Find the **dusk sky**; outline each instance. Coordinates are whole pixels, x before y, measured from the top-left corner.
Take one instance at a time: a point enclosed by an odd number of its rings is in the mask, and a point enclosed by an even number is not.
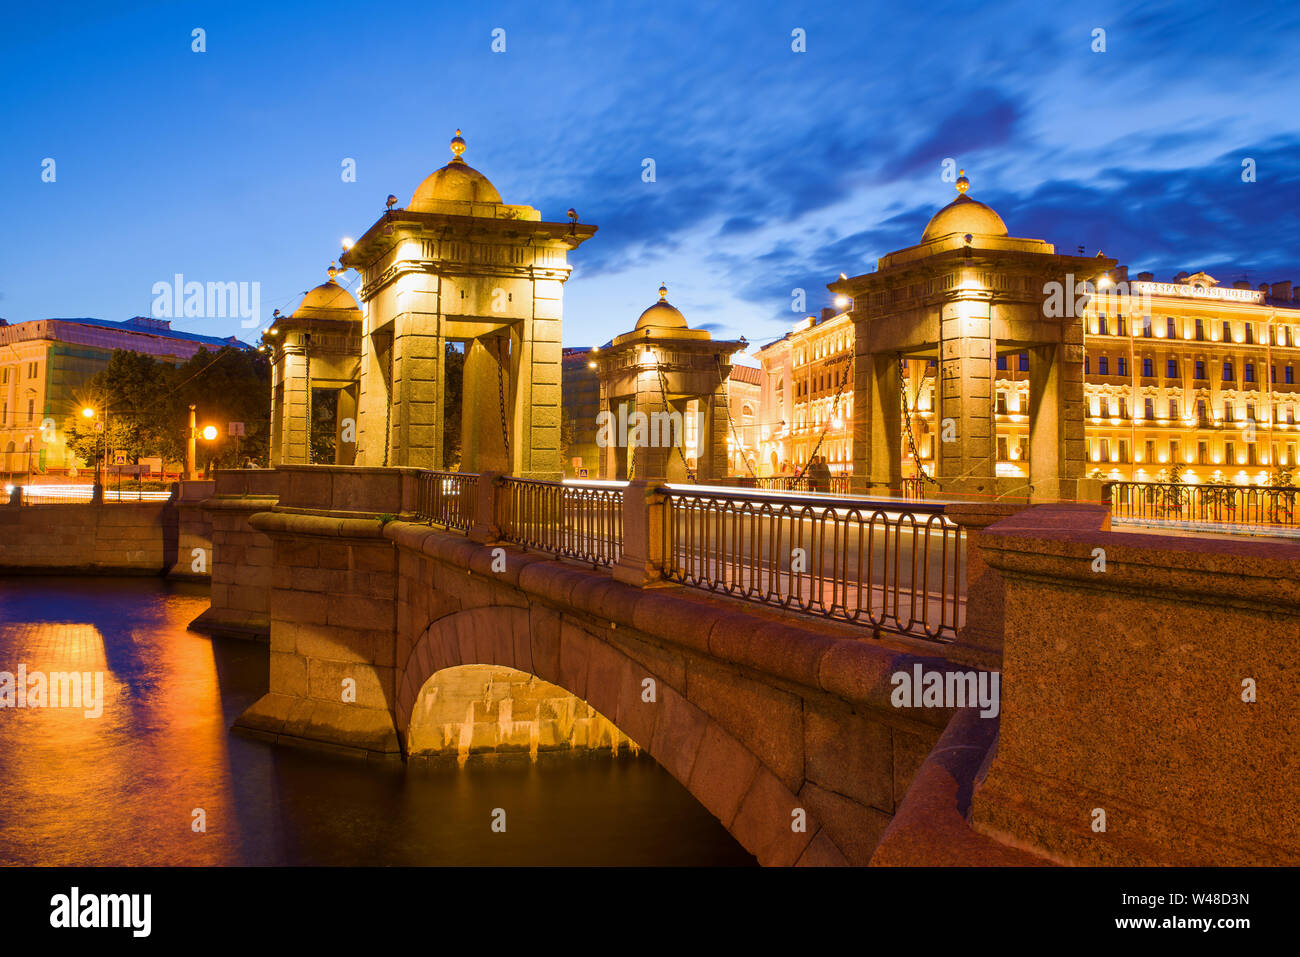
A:
[[[10,5],[0,37],[5,88],[0,157],[0,315],[12,322],[48,317],[126,318],[150,314],[153,284],[183,272],[187,280],[261,283],[262,325],[321,281],[344,236],[360,236],[378,216],[390,191],[404,207],[420,180],[449,160],[447,142],[459,126],[469,145],[464,159],[490,178],[506,202],[534,205],[546,219],[563,221],[570,205],[600,232],[571,256],[564,331],[566,345],[595,345],[631,328],[662,280],[691,324],[761,344],[790,330],[792,288],[805,288],[809,314],[830,303],[826,282],[874,269],[876,257],[916,242],[929,216],[956,195],[941,175],[946,157],[968,171],[972,196],[996,208],[1014,235],[1047,239],[1064,252],[1103,253],[1161,278],[1202,268],[1224,282],[1300,280],[1300,4],[1178,3],[862,4],[855,12],[796,4],[666,2],[642,4],[158,3]],[[255,340],[237,319],[174,320],[177,330]],[[206,53],[190,51],[195,27],[206,30]],[[340,177],[345,158],[356,159],[357,182]],[[795,28],[806,31],[806,53],[790,49]],[[490,50],[495,28],[505,29],[506,52]],[[41,181],[45,158],[56,160],[56,182]],[[655,160],[656,182],[642,181],[643,159]],[[1106,52],[1091,50],[1096,28],[1105,29]],[[1254,160],[1256,182],[1242,182],[1245,159]]]

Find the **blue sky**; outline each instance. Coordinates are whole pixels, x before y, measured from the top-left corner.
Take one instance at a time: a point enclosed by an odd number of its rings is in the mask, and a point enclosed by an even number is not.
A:
[[[873,269],[876,257],[916,242],[929,216],[955,194],[940,175],[946,157],[968,170],[972,196],[996,207],[1013,233],[1104,253],[1160,277],[1203,268],[1222,280],[1300,280],[1299,5],[1239,3],[712,4],[664,2],[546,4],[138,3],[10,6],[0,35],[0,222],[0,315],[13,322],[55,315],[122,319],[151,311],[153,283],[172,279],[260,282],[264,320],[319,282],[342,237],[364,233],[392,192],[403,206],[421,179],[448,160],[447,140],[458,126],[470,144],[465,159],[490,177],[506,202],[531,204],[556,221],[571,206],[601,231],[575,253],[565,306],[565,344],[596,344],[631,326],[663,280],[692,325],[759,343],[789,331],[792,288],[806,288],[808,313],[830,302],[826,282]],[[236,320],[198,319],[173,322],[186,331],[253,338]],[[207,53],[190,51],[195,27],[206,30]],[[342,182],[342,159],[356,159],[357,182]],[[505,29],[506,52],[491,52],[493,29]],[[793,29],[806,31],[806,53],[791,51]],[[1256,161],[1256,182],[1241,182],[1245,158]],[[40,179],[46,157],[56,160],[56,182]],[[1096,28],[1106,30],[1106,53],[1091,51]],[[656,182],[641,179],[646,157],[656,160]]]

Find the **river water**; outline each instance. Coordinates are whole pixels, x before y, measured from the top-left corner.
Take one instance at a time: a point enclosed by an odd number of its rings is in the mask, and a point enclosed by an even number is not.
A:
[[[103,672],[102,715],[87,717],[84,708],[0,707],[0,864],[83,865],[337,864],[392,865],[746,865],[754,861],[668,773],[648,757],[575,755],[491,763],[473,759],[463,768],[386,766],[249,740],[229,733],[231,722],[267,689],[266,646],[233,639],[208,639],[185,628],[207,605],[207,586],[138,578],[0,578],[0,672]],[[504,812],[505,832],[492,828],[498,809]]]

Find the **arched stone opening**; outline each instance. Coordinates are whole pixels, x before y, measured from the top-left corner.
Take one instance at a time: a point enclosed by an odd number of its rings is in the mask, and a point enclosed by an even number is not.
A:
[[[681,691],[616,645],[613,639],[596,633],[601,630],[540,606],[491,605],[455,612],[436,619],[419,635],[406,662],[400,666],[394,719],[404,754],[410,755],[416,702],[430,679],[442,671],[464,665],[501,666],[534,675],[587,703],[645,751],[692,794],[760,864],[844,863],[844,858],[804,803],[749,749]]]

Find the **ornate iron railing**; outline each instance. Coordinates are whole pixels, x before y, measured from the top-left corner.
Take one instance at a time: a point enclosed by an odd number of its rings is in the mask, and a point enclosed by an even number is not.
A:
[[[747,491],[725,492],[674,486],[659,489],[666,501],[663,525],[663,572],[666,579],[713,592],[934,640],[950,640],[964,621],[964,535],[958,526],[946,518],[941,504],[823,498],[805,502]]]
[[[763,476],[754,478],[745,484],[761,490],[824,493],[838,495],[848,495],[850,490],[850,475],[831,475],[829,488],[806,475],[802,477],[794,476]]]
[[[468,532],[474,520],[479,474],[427,470],[420,472],[417,477],[416,516],[421,520]]]
[[[561,483],[506,477],[502,481],[501,537],[523,547],[589,562],[594,566],[609,566],[617,561],[621,553],[623,487]]]
[[[1114,518],[1170,522],[1193,522],[1234,525],[1297,527],[1300,523],[1297,507],[1300,503],[1300,488],[1293,487],[1133,482],[1117,481],[1104,484],[1104,497],[1109,500]]]

